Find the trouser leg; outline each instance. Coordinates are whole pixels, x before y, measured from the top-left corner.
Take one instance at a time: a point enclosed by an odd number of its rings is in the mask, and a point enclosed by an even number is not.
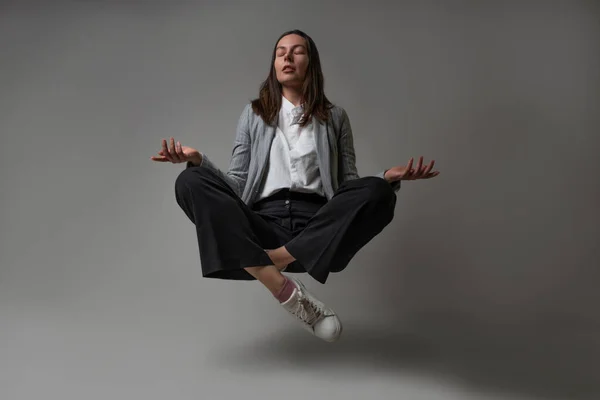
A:
[[[393,220],[396,201],[396,195],[389,183],[379,177],[365,177],[344,182],[336,192],[332,199],[319,210],[309,221],[303,231],[288,242],[285,246],[288,251],[304,268],[311,276],[321,283],[325,283],[330,272],[338,272],[343,270],[358,251],[385,228]]]
[[[273,265],[264,249],[280,247],[281,242],[269,224],[249,208],[236,194],[227,183],[210,170],[202,167],[193,167],[183,170],[176,179],[175,190],[177,202],[196,228],[203,277],[242,280],[251,280],[255,279],[244,268],[256,266]]]

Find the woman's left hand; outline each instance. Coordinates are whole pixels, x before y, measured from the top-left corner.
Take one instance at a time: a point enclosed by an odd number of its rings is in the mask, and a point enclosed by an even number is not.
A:
[[[423,158],[422,155],[419,159],[418,163],[414,168],[413,165],[414,160],[412,157],[406,166],[398,166],[388,169],[385,174],[385,181],[392,182],[403,180],[408,180],[429,179],[439,175],[439,171],[432,171],[434,164],[434,159],[426,166],[423,165]]]

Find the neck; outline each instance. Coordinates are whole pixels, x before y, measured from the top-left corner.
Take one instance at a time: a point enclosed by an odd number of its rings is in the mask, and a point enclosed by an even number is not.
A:
[[[287,87],[283,86],[282,89],[282,93],[285,98],[297,107],[301,104],[302,96],[301,90],[300,90],[296,88]]]

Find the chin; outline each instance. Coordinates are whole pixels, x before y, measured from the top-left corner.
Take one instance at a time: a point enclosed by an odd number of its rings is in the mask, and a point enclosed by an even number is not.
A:
[[[302,85],[302,82],[300,81],[295,77],[286,77],[282,79],[280,79],[278,80],[280,84],[290,87],[298,87]]]

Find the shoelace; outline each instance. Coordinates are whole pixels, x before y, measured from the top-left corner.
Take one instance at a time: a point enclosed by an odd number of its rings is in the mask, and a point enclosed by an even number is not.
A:
[[[324,310],[319,306],[311,301],[302,293],[299,293],[298,304],[296,308],[292,313],[297,317],[307,324],[312,327],[317,322],[321,319],[324,314]]]

